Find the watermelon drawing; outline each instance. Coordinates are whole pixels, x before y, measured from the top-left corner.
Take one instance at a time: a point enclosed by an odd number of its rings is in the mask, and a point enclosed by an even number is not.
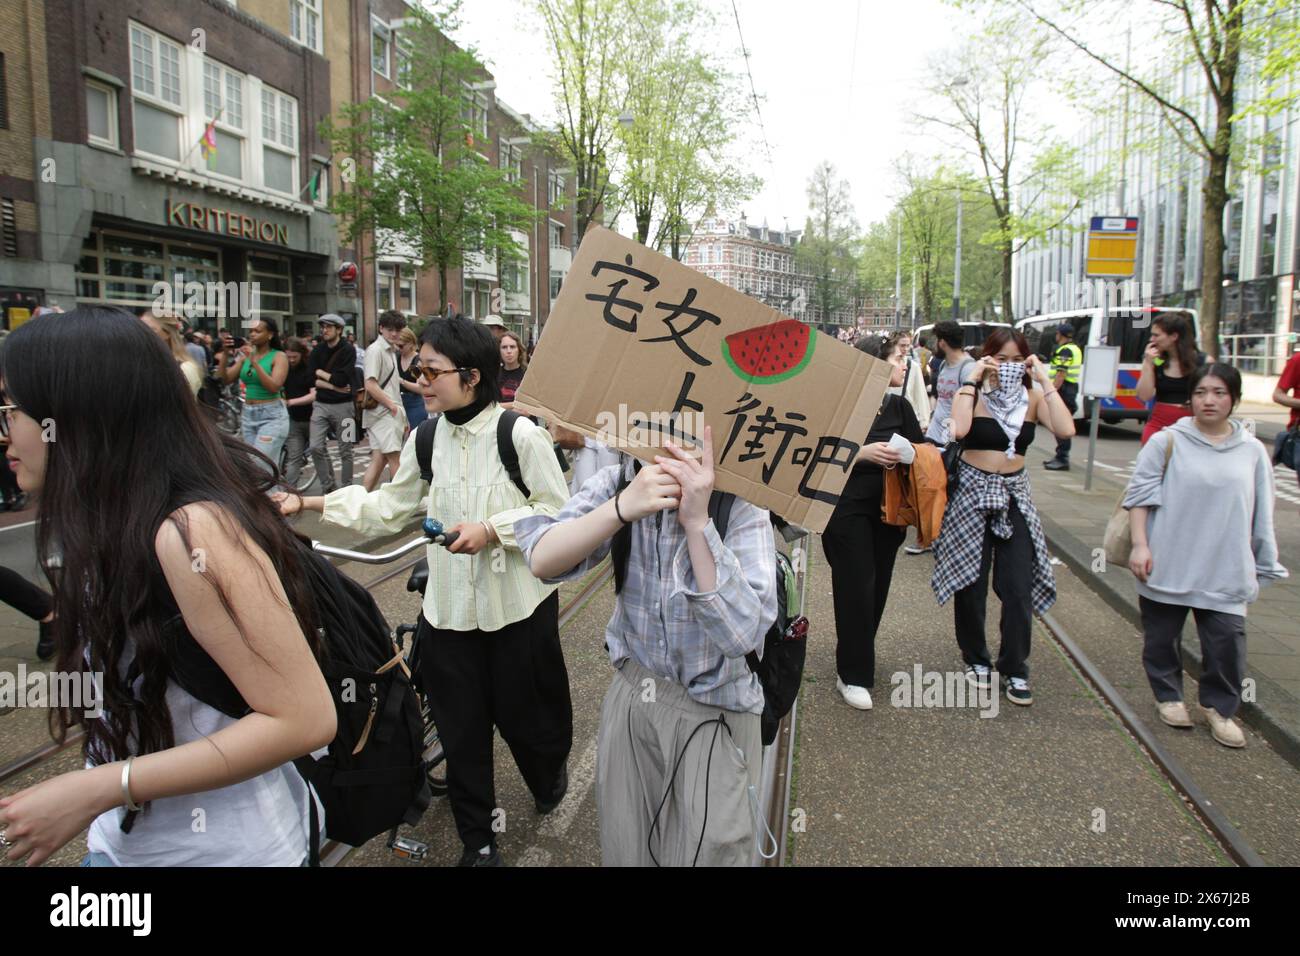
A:
[[[733,372],[745,382],[760,385],[775,384],[789,379],[801,372],[808,364],[813,356],[815,337],[811,327],[796,319],[784,319],[775,323],[734,333],[725,337],[722,344],[723,355]]]

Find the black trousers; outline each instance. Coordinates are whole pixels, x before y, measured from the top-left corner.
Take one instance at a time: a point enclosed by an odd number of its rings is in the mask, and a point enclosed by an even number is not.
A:
[[[1202,651],[1202,672],[1199,683],[1199,701],[1203,706],[1214,709],[1225,718],[1231,718],[1240,707],[1242,682],[1245,676],[1246,649],[1245,620],[1243,616],[1192,607]],[[1183,700],[1181,642],[1183,626],[1190,608],[1156,601],[1138,595],[1144,636],[1143,663],[1156,700],[1162,702]]]
[[[558,627],[558,592],[553,593],[526,619],[493,632],[437,630],[421,617],[419,624],[419,670],[446,755],[449,798],[458,833],[466,848],[477,850],[494,842],[494,727],[498,729],[510,749],[523,778],[534,797],[546,800],[552,797],[558,774],[572,747],[572,710],[568,678],[560,643]]]
[[[52,612],[52,599],[50,595],[18,573],[6,567],[0,567],[0,600],[14,608],[26,616],[38,622]]]
[[[1060,395],[1066,406],[1073,414],[1077,409],[1078,383],[1063,383],[1058,390]],[[1062,461],[1068,461],[1072,443],[1072,438],[1059,438],[1057,442],[1055,457]]]
[[[1033,542],[1026,522],[1012,498],[1008,512],[1013,531],[1011,538],[1005,541],[993,534],[986,521],[979,574],[973,583],[957,592],[953,599],[957,640],[966,664],[991,666],[985,631],[988,579],[992,566],[993,588],[1002,605],[1000,624],[1001,640],[996,670],[1003,676],[1028,679],[1028,663],[1032,625],[1032,572],[1034,561]]]
[[[837,637],[836,654],[838,675],[845,684],[870,688],[874,686],[875,658],[875,639],[884,612],[897,553],[907,533],[904,528],[884,524],[877,516],[838,513],[833,515],[822,536],[823,546],[832,571],[833,600]]]

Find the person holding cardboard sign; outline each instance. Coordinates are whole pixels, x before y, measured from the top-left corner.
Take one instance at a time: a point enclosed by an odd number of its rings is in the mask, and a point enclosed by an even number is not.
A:
[[[635,468],[630,462],[601,469],[555,517],[524,518],[514,526],[533,573],[549,582],[577,579],[613,552],[617,601],[605,637],[615,674],[604,700],[598,741],[596,789],[603,863],[607,865],[750,865],[759,827],[750,805],[759,780],[761,756],[760,717],[764,702],[761,684],[744,657],[761,647],[777,613],[775,545],[768,511],[736,498],[722,540],[709,515],[715,466],[711,428],[705,427],[701,458],[671,444],[651,464]]]

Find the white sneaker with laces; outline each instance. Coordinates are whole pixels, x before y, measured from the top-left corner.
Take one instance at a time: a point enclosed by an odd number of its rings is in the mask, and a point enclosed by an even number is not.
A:
[[[845,700],[850,706],[860,710],[871,710],[873,705],[872,699],[868,689],[864,687],[853,685],[846,685],[841,679],[837,678],[837,688]]]
[[[1201,706],[1203,711],[1209,723],[1212,735],[1216,741],[1227,747],[1234,748],[1242,748],[1246,746],[1246,739],[1240,727],[1232,719],[1223,717],[1214,709]]]
[[[1191,728],[1193,724],[1182,701],[1167,701],[1165,702],[1157,702],[1157,708],[1161,720],[1169,726],[1177,728]]]

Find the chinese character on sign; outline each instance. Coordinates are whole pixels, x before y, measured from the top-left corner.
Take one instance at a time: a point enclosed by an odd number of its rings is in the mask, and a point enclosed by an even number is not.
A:
[[[623,331],[635,333],[637,329],[637,318],[644,307],[643,303],[619,297],[623,289],[629,283],[629,278],[621,278],[611,283],[609,287],[610,291],[607,295],[587,294],[585,299],[604,303],[603,318],[609,324]],[[643,284],[642,292],[650,292],[659,286],[659,280],[653,276],[632,267],[632,257],[629,253],[625,258],[625,265],[609,262],[599,261],[594,265],[591,273],[593,277],[606,269],[622,273],[640,280]],[[614,307],[631,310],[635,313],[629,318],[624,318],[615,314]]]

